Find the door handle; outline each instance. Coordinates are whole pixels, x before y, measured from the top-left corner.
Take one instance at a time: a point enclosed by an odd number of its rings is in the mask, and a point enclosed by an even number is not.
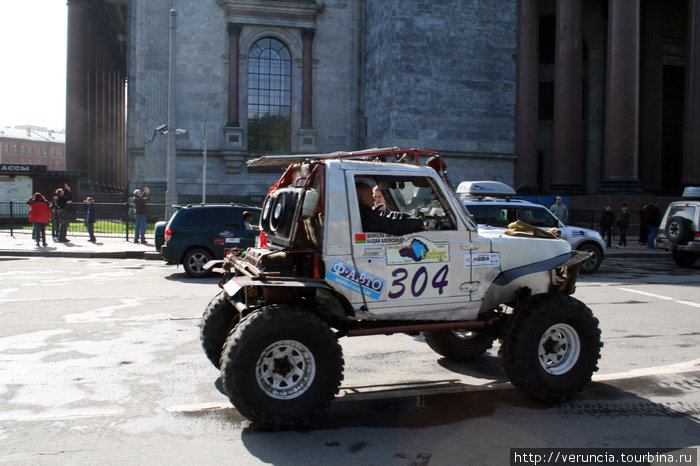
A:
[[[383,256],[384,252],[382,247],[366,247],[364,251],[366,256]]]

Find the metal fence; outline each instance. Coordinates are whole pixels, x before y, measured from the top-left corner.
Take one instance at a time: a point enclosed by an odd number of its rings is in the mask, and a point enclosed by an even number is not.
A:
[[[133,204],[127,203],[102,203],[94,202],[96,221],[94,225],[95,237],[107,237],[124,238],[128,241],[133,236],[134,224]],[[8,233],[13,236],[19,234],[31,234],[33,227],[28,218],[29,206],[25,202],[17,201],[0,201],[0,233]],[[67,235],[75,237],[89,237],[85,223],[87,204],[81,203],[70,203],[70,224]],[[154,230],[155,222],[165,220],[165,204],[148,204],[147,225],[146,235],[152,237]],[[47,236],[57,228],[55,215],[53,219],[47,226]]]
[[[569,213],[569,224],[575,226],[592,229],[598,232],[601,232],[600,220],[603,211],[591,209],[572,209]],[[638,241],[640,237],[640,222],[639,215],[635,212],[631,212],[630,221],[626,236],[628,241]],[[615,227],[613,231],[613,239],[616,240],[619,238],[619,227]]]

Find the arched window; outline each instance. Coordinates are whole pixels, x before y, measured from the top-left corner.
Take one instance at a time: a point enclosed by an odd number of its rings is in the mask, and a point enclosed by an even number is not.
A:
[[[291,151],[291,55],[283,43],[273,38],[263,38],[255,43],[250,51],[248,61],[248,149],[255,151]]]

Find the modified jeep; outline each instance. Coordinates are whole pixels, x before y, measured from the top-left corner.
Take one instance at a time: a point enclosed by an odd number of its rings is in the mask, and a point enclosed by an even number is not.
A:
[[[563,401],[584,388],[596,370],[602,344],[598,321],[587,306],[573,297],[580,262],[588,258],[554,233],[518,222],[499,235],[483,236],[446,178],[444,163],[437,152],[391,148],[317,155],[264,157],[250,162],[255,165],[287,164],[286,170],[264,199],[260,223],[263,234],[260,247],[232,251],[219,265],[225,273],[220,292],[207,306],[201,324],[201,343],[208,358],[221,372],[222,388],[238,411],[256,425],[268,429],[292,429],[309,425],[323,413],[338,392],[343,376],[344,360],[339,342],[340,337],[422,332],[426,343],[445,359],[466,362],[486,352],[498,338],[503,369],[513,385],[533,397],[547,401]],[[421,230],[399,235],[362,229],[366,214],[384,217],[386,222],[422,221]],[[381,190],[384,201],[375,211],[360,207],[359,185]],[[418,165],[427,158],[427,167]]]

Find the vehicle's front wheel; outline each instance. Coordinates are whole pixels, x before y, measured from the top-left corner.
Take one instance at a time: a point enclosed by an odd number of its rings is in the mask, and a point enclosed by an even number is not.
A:
[[[585,252],[591,252],[592,254],[589,258],[580,263],[581,272],[586,273],[592,273],[598,270],[602,262],[603,258],[603,253],[602,249],[598,246],[592,243],[588,243],[577,247],[577,250]]]
[[[485,353],[492,345],[495,338],[490,335],[467,330],[455,329],[453,330],[441,330],[427,331],[423,332],[426,343],[437,353],[452,361],[467,362]]]
[[[674,250],[672,254],[673,259],[676,264],[681,267],[692,267],[696,261],[698,257],[696,254],[689,253],[684,251]]]
[[[190,250],[186,253],[183,259],[183,267],[188,275],[194,278],[202,278],[208,276],[211,272],[211,270],[204,267],[208,261],[212,260],[212,255],[209,251],[199,248]]]
[[[587,306],[581,302],[567,295],[552,294],[532,297],[515,311],[513,318],[506,329],[500,351],[504,371],[515,386],[532,397],[546,401],[561,401],[567,399],[580,390],[591,380],[592,374],[596,371],[602,345],[598,321]]]
[[[342,352],[335,335],[326,323],[312,313],[290,306],[268,306],[246,316],[229,335],[222,354],[222,378],[224,390],[237,410],[256,425],[273,430],[297,428],[309,425],[323,413],[338,391],[343,375],[343,364]]]
[[[226,299],[223,290],[210,301],[204,312],[200,326],[200,341],[207,357],[217,369],[220,369],[220,361],[223,347],[232,328],[238,323],[239,317],[238,313],[230,302]]]

